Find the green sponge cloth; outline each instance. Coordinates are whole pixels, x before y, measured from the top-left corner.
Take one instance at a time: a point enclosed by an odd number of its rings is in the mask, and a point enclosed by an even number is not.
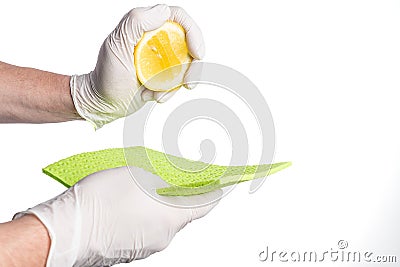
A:
[[[199,194],[208,192],[237,183],[267,176],[283,169],[291,165],[291,162],[285,162],[273,164],[238,166],[225,166],[215,165],[174,156],[147,148],[138,146],[139,147],[120,148],[116,148],[84,153],[72,156],[54,163],[44,168],[43,172],[68,187],[72,186],[81,179],[93,173],[103,170],[125,166],[133,166],[141,168],[158,176],[172,186],[170,187],[156,189],[159,195],[172,196],[183,196]]]

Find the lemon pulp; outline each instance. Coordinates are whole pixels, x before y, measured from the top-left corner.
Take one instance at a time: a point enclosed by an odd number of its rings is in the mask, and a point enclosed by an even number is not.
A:
[[[168,21],[161,27],[153,31],[145,32],[142,38],[135,47],[134,56],[134,62],[138,80],[149,89],[155,91],[168,91],[173,90],[182,85],[185,73],[192,59],[187,48],[185,32],[181,25],[177,23]]]

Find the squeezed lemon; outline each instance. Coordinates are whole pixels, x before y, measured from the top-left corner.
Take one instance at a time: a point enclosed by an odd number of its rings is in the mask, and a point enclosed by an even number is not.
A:
[[[135,47],[134,56],[134,62],[138,80],[149,89],[155,91],[168,91],[173,90],[182,85],[184,76],[192,59],[187,48],[185,30],[177,23],[168,21],[161,27],[153,31],[145,32],[142,38]]]

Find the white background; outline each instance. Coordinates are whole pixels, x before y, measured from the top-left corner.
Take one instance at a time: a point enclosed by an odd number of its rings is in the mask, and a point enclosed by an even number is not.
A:
[[[400,27],[400,1],[215,1],[171,1],[166,4],[183,6],[199,24],[204,34],[207,52],[205,60],[228,65],[248,76],[261,90],[269,105],[275,121],[277,144],[275,161],[293,161],[292,167],[269,178],[255,194],[248,195],[248,184],[241,184],[206,217],[189,225],[178,234],[167,249],[131,266],[203,266],[208,265],[241,266],[264,266],[272,264],[258,261],[258,255],[267,245],[273,250],[303,251],[308,250],[323,251],[337,248],[337,242],[341,239],[348,241],[350,250],[372,251],[377,254],[396,255],[400,261],[399,201],[400,177]],[[26,0],[2,1],[0,11],[0,60],[12,64],[32,67],[64,74],[79,74],[88,72],[94,67],[100,45],[124,14],[133,7],[157,4],[153,1],[32,1]],[[96,132],[85,122],[38,125],[0,125],[0,221],[8,221],[15,212],[27,209],[62,192],[64,187],[41,173],[41,168],[57,160],[77,153],[112,147],[122,147],[123,120],[119,120]],[[173,105],[193,92],[182,91],[166,105]],[[388,264],[371,264],[368,266],[391,266]],[[288,262],[278,266],[291,266]],[[303,266],[297,262],[293,266]]]

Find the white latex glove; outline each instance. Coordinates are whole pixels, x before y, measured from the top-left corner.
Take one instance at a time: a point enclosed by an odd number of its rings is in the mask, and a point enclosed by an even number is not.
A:
[[[176,22],[182,25],[186,32],[186,36],[189,52],[194,59],[201,59],[204,55],[204,42],[200,29],[189,15],[181,7],[170,7],[166,5],[157,5],[153,7],[135,8],[126,14],[114,30],[105,40],[100,50],[97,63],[95,69],[88,74],[72,76],[70,81],[71,93],[76,110],[80,116],[93,124],[97,129],[114,120],[131,114],[139,109],[148,101],[155,100],[159,102],[164,102],[172,96],[176,91],[167,93],[150,91],[142,87],[136,76],[136,71],[134,65],[134,48],[141,38],[144,32],[159,28],[168,20]],[[189,68],[186,74],[191,73]],[[187,80],[188,74],[184,79]]]
[[[100,172],[88,176],[60,195],[27,211],[15,215],[14,219],[27,214],[35,214],[47,228],[51,239],[51,245],[46,266],[51,267],[90,266],[110,266],[116,264],[144,258],[167,247],[174,235],[188,223],[205,215],[216,205],[218,199],[222,194],[221,190],[200,195],[188,197],[167,197],[177,205],[191,203],[210,203],[212,204],[191,208],[179,208],[163,204],[152,198],[146,193],[142,191],[130,174],[127,166]],[[140,169],[139,174],[134,177],[146,172]],[[141,179],[151,179],[147,176]]]

